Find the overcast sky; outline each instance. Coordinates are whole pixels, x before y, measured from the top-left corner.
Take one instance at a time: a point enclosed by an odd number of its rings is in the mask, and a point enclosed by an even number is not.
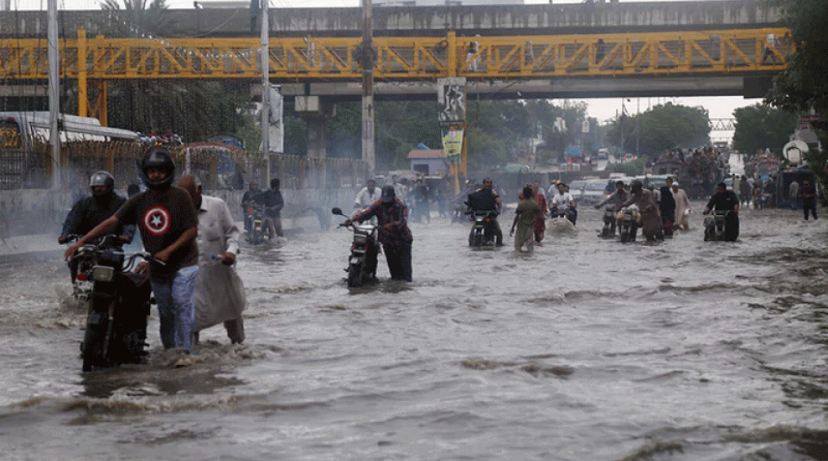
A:
[[[696,97],[694,98],[641,98],[640,105],[642,112],[650,105],[654,105],[660,102],[670,101],[680,104],[705,107],[713,118],[724,118],[731,117],[735,108],[755,104],[762,101],[755,99],[746,99],[739,97]],[[613,118],[621,109],[622,100],[618,98],[608,98],[604,99],[592,99],[584,100],[589,104],[589,114],[603,121]],[[337,6],[341,7],[358,6],[360,0],[270,0],[270,6],[275,7],[328,7]],[[101,3],[97,0],[58,0],[60,9],[97,9]],[[46,0],[12,0],[12,7],[23,9],[44,9],[46,5]],[[193,8],[193,0],[167,0],[168,5],[172,8]],[[627,105],[627,113],[635,113],[637,100],[633,99]],[[554,0],[554,3],[581,3],[581,0]],[[526,3],[548,3],[548,0],[526,0]],[[718,139],[727,134],[713,133],[713,137]],[[681,1],[679,0],[635,0],[639,1]],[[211,0],[198,0],[207,3]]]

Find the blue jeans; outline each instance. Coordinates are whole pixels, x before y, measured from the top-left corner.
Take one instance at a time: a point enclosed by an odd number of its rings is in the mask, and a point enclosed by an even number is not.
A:
[[[196,276],[198,271],[197,265],[179,269],[172,277],[150,277],[151,285],[158,307],[160,323],[160,335],[164,349],[181,348],[188,352],[191,350],[193,328],[195,324],[194,292]]]

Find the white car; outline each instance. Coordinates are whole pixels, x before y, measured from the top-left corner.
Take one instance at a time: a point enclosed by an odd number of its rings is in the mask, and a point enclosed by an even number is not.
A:
[[[588,205],[592,205],[597,204],[604,200],[607,195],[606,191],[607,187],[607,180],[601,179],[592,180],[586,181],[579,198],[581,203]]]

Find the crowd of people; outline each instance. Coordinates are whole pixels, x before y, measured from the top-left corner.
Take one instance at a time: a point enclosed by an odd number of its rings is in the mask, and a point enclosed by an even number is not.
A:
[[[131,241],[134,228],[138,228],[143,248],[153,257],[137,266],[137,273],[147,273],[158,308],[160,323],[160,338],[165,349],[177,349],[189,355],[199,331],[222,322],[232,343],[242,343],[245,338],[241,313],[245,306],[244,288],[233,267],[236,261],[240,232],[226,203],[219,198],[204,195],[197,177],[182,175],[174,186],[175,165],[169,153],[162,149],[154,149],[141,161],[141,175],[147,190],[136,193],[128,200],[117,196],[114,191],[114,178],[107,171],[93,174],[90,183],[93,196],[77,203],[68,216],[59,239],[59,243],[69,243],[74,235],[78,238],[64,253],[69,264],[80,247],[106,235],[116,234],[123,244]]]
[[[92,196],[77,201],[67,217],[58,241],[70,245],[65,254],[73,281],[76,274],[71,258],[81,246],[105,235],[114,235],[119,245],[131,243],[137,228],[142,247],[153,257],[138,266],[137,271],[147,273],[159,310],[161,341],[164,347],[189,353],[201,330],[222,323],[232,343],[242,343],[245,338],[242,314],[246,302],[242,283],[234,269],[239,248],[240,232],[226,203],[219,198],[205,195],[197,178],[185,174],[174,184],[176,166],[167,150],[155,148],[142,160],[140,168],[145,191],[131,186],[127,200],[114,192],[115,178],[104,170],[93,174],[89,183]],[[354,213],[345,223],[372,221],[378,225],[378,241],[386,257],[392,280],[412,281],[412,233],[408,225],[410,208],[419,221],[431,221],[431,203],[438,203],[438,214],[448,217],[446,192],[440,184],[433,188],[422,177],[412,183],[393,177],[380,187],[375,179],[369,179],[354,197]],[[631,205],[636,205],[640,218],[639,225],[646,240],[656,240],[671,236],[675,230],[689,230],[690,196],[671,176],[659,190],[646,187],[639,179],[627,184],[618,180],[613,193],[595,207],[610,206],[616,213]],[[577,203],[566,183],[553,180],[545,190],[538,181],[528,184],[520,191],[510,234],[518,251],[543,243],[547,216],[576,226],[578,215]],[[713,210],[727,212],[727,241],[739,238],[739,208],[750,202],[760,209],[766,206],[766,182],[733,176],[733,189],[720,182],[705,208],[705,215]],[[490,213],[494,246],[503,246],[503,233],[496,217],[503,212],[502,191],[496,189],[492,180],[486,177],[478,186],[469,183],[461,195],[466,214]],[[242,200],[243,208],[251,204],[261,205],[270,218],[276,234],[282,235],[280,213],[284,205],[279,179],[273,179],[268,190],[260,191],[256,182],[251,182]],[[801,198],[806,220],[810,214],[816,220],[816,190],[810,181],[792,182],[789,193]]]

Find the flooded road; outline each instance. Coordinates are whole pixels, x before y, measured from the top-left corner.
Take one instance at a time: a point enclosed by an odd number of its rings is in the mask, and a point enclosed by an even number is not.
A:
[[[149,364],[81,375],[78,353],[83,313],[59,302],[68,293],[68,278],[55,253],[0,258],[0,388],[0,438],[4,459],[167,459],[183,455],[189,459],[549,459],[578,460],[713,459],[828,459],[828,277],[828,223],[801,222],[801,214],[789,211],[744,212],[741,241],[734,244],[703,243],[698,213],[691,216],[696,228],[660,245],[625,245],[596,238],[601,214],[583,209],[577,237],[549,237],[532,255],[514,255],[509,245],[496,251],[472,251],[466,247],[467,227],[440,222],[427,226],[414,224],[414,284],[384,283],[349,294],[343,279],[351,233],[341,230],[292,237],[282,248],[244,249],[238,265],[248,291],[245,346],[230,347],[221,327],[206,331],[191,366],[174,368],[175,356],[160,352],[155,308],[149,334],[153,353]],[[379,277],[389,276],[383,260]]]

